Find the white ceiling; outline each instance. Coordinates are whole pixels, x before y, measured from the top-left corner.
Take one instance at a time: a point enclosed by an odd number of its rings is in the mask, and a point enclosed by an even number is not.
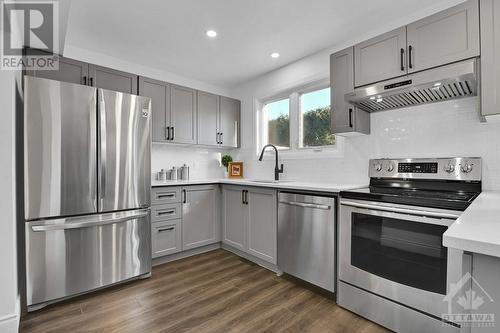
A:
[[[245,81],[326,48],[363,35],[409,15],[440,3],[449,3],[449,0],[247,0],[72,0],[71,5],[66,40],[67,44],[154,68],[175,73],[220,86],[231,86]],[[208,39],[205,35],[206,29],[214,29],[219,33],[215,39]],[[276,51],[282,55],[279,59],[271,59],[270,54]]]

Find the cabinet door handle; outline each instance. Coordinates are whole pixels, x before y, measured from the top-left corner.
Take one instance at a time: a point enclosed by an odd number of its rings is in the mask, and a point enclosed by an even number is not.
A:
[[[93,81],[93,77],[91,77],[89,78],[90,86],[94,86]]]
[[[400,53],[401,69],[401,71],[404,71],[405,67],[404,69],[404,48],[401,48]]]
[[[241,194],[242,192],[242,204],[245,204],[245,190],[242,190]]]
[[[353,128],[351,127],[353,127],[353,122],[352,118],[353,110],[352,108],[349,108],[349,127]]]
[[[220,144],[223,144],[223,134],[221,131],[220,136]]]
[[[171,210],[167,211],[161,211],[157,213],[158,216],[165,215],[171,215],[175,214],[175,210]]]
[[[248,205],[248,190],[244,190],[244,204]]]
[[[83,76],[83,84],[86,85],[87,85],[87,76]]]
[[[161,194],[157,195],[158,200],[159,199],[164,198],[171,198],[175,197],[175,193],[169,193],[167,194]]]
[[[167,141],[170,140],[170,128],[168,125],[166,128],[166,139]]]
[[[182,190],[183,194],[183,202],[184,204],[187,203],[187,193],[185,189]]]
[[[170,140],[172,140],[173,141],[175,137],[174,131],[174,127],[173,126],[169,128],[171,128],[171,136]]]
[[[413,68],[412,61],[412,54],[413,48],[410,44],[408,47],[409,57],[408,55],[409,63],[409,68],[411,69]]]
[[[170,227],[166,228],[158,229],[158,233],[160,233],[174,230],[176,228],[174,227]]]

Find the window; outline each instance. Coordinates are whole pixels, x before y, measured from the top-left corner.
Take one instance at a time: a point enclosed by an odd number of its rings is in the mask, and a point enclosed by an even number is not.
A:
[[[264,134],[264,138],[263,143],[265,144],[269,143],[274,145],[278,148],[285,149],[290,147],[290,99],[286,98],[268,103],[264,105],[263,111],[264,123],[266,127],[263,132]]]
[[[300,122],[301,120],[299,147],[303,148],[308,147],[329,146],[335,143],[334,135],[331,132],[331,120],[330,97],[330,89],[329,87],[301,94],[300,97]]]
[[[283,150],[283,155],[290,159],[321,158],[330,158],[334,156],[339,156],[340,152],[337,148],[335,137],[331,132],[331,116],[329,79],[320,81],[283,92],[264,100],[256,101],[258,107],[256,116],[255,139],[256,157],[260,154],[264,145],[269,144],[275,145],[278,149]],[[268,150],[264,156],[273,156],[272,150]]]

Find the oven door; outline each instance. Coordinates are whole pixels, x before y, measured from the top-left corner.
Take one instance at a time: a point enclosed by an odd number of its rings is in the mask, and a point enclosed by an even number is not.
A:
[[[471,258],[462,251],[444,247],[442,243],[442,235],[461,213],[449,211],[367,201],[344,199],[341,203],[341,216],[339,228],[339,279],[344,282],[418,310],[439,317],[448,311],[448,303],[443,302],[451,283],[457,283],[465,272],[471,272]]]

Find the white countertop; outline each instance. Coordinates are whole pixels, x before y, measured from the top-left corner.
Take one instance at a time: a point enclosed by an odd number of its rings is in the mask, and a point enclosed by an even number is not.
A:
[[[443,242],[444,246],[460,249],[466,251],[493,256],[500,257],[500,192],[482,192],[448,230],[444,233]]]
[[[273,188],[298,190],[313,191],[335,193],[345,190],[348,190],[366,187],[366,184],[348,184],[326,183],[305,182],[295,181],[265,182],[261,182],[244,179],[205,179],[207,180],[167,181],[166,182],[154,180],[152,182],[152,187],[167,186],[181,186],[190,185],[213,184],[227,184]]]

